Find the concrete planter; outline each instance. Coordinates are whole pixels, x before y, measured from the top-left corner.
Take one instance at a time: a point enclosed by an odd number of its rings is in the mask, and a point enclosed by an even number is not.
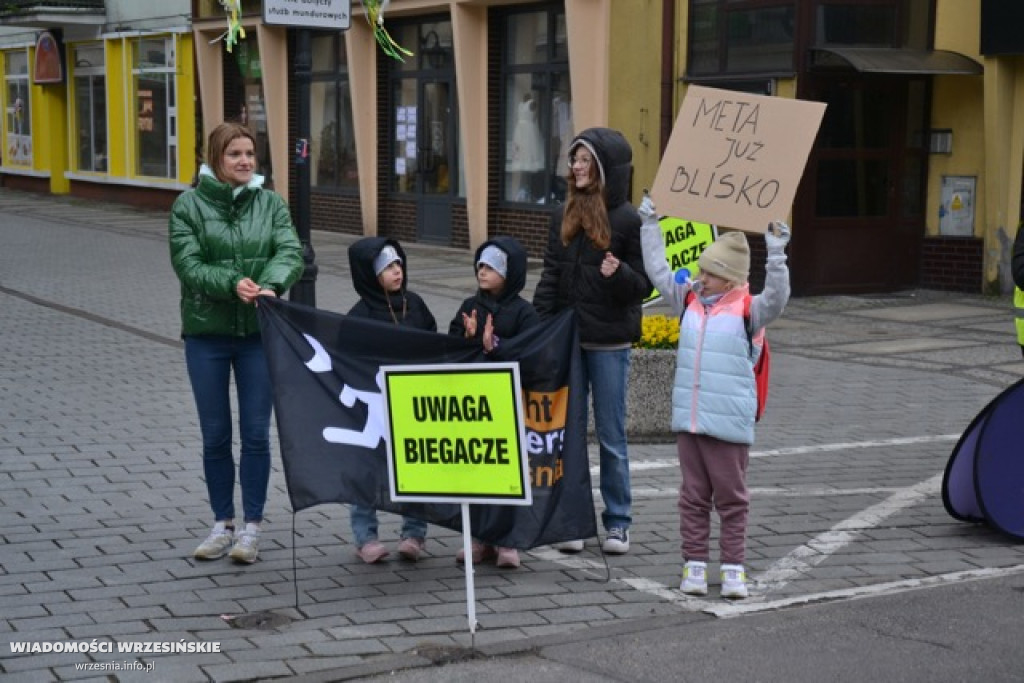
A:
[[[666,349],[632,349],[627,399],[627,433],[630,441],[641,442],[670,442],[675,439],[671,429],[671,390],[674,377],[676,351]]]
[[[671,429],[671,391],[675,367],[675,350],[635,349],[631,349],[631,358],[628,382],[626,423],[628,442],[633,443],[669,443],[675,441],[675,436]],[[591,443],[595,443],[593,410],[588,410],[588,431]]]

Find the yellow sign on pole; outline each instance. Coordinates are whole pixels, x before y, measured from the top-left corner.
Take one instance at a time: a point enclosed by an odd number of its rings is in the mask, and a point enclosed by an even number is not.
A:
[[[677,217],[668,216],[658,219],[663,238],[666,258],[671,270],[676,273],[685,268],[689,273],[688,277],[693,280],[699,272],[698,260],[701,254],[716,238],[715,226],[710,224],[687,220]],[[657,289],[652,289],[650,295],[644,300],[644,304],[656,302],[661,296]]]
[[[532,505],[518,363],[480,363],[388,366],[382,366],[388,433],[388,458],[390,493],[393,501],[485,503],[519,505]]]

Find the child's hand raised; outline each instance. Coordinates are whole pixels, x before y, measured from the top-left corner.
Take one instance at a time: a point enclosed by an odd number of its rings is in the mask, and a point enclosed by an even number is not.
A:
[[[477,328],[477,319],[476,310],[474,309],[471,314],[462,313],[462,318],[465,331],[464,337],[468,338],[472,338],[476,336]]]
[[[485,352],[489,353],[495,349],[498,344],[498,337],[494,334],[493,319],[492,314],[488,314],[485,322],[483,334],[483,344]]]
[[[611,252],[606,252],[605,256],[600,267],[601,274],[605,277],[611,277],[618,269],[620,262]]]
[[[784,222],[780,220],[775,220],[770,223],[768,229],[765,234],[765,241],[767,250],[783,250],[790,240],[791,231],[788,225]]]

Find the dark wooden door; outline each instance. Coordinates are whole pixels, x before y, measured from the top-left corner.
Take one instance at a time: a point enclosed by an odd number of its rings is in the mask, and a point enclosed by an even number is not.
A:
[[[883,292],[913,287],[918,283],[921,240],[924,234],[925,162],[925,121],[927,82],[922,78],[883,76],[829,76],[811,76],[803,97],[828,103],[827,109],[794,208],[794,233],[791,255],[793,289],[796,295]]]

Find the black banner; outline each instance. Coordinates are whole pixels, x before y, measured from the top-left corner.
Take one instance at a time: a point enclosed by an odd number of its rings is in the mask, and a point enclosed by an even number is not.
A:
[[[500,353],[489,359],[478,344],[465,339],[322,311],[280,299],[264,298],[258,308],[264,346],[274,388],[274,403],[285,475],[292,507],[295,512],[323,503],[357,504],[414,517],[451,529],[462,530],[459,504],[393,503],[389,496],[383,398],[378,376],[379,366],[500,361],[519,363],[533,499],[532,506],[471,505],[471,528],[473,536],[491,544],[522,549],[597,535],[587,448],[587,427],[575,315],[570,310],[511,339],[502,339]]]

